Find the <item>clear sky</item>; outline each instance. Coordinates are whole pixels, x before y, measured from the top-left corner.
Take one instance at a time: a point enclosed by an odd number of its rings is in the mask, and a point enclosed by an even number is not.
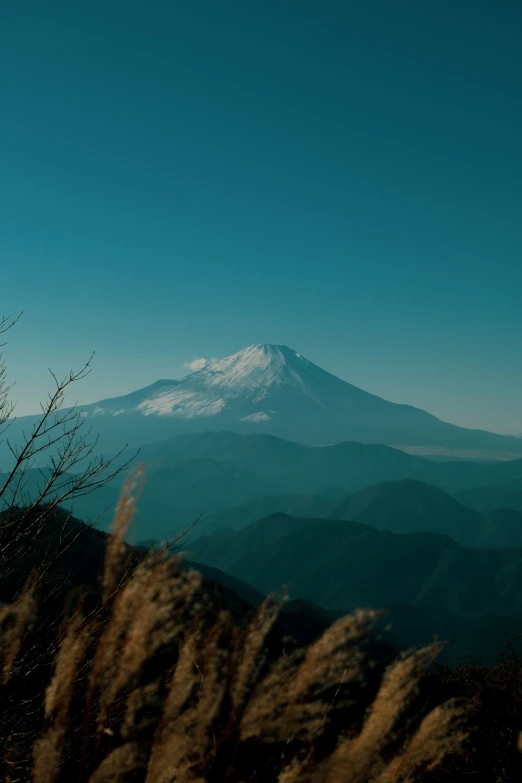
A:
[[[4,349],[20,414],[34,412],[50,387],[46,367],[63,373],[97,350],[93,372],[75,392],[81,403],[128,392],[161,378],[180,377],[195,357],[223,357],[251,343],[285,343],[331,372],[386,399],[416,405],[457,424],[522,433],[522,5],[516,0],[317,0],[63,1],[20,0],[0,4],[0,313],[25,312]]]

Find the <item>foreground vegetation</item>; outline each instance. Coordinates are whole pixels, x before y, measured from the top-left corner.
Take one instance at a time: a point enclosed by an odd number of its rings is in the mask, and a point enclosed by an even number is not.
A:
[[[54,514],[42,533],[40,553],[56,548],[57,556],[42,569],[35,568],[37,555],[2,584],[1,637],[2,658],[1,745],[3,781],[80,781],[101,782],[246,781],[289,782],[337,781],[370,782],[463,780],[508,781],[519,779],[522,768],[516,742],[521,723],[517,660],[506,658],[495,668],[463,667],[457,672],[433,667],[439,644],[395,656],[371,631],[375,611],[357,611],[339,620],[307,647],[299,647],[280,630],[278,602],[271,598],[248,612],[164,553],[142,553],[125,544],[125,534],[134,509],[134,495],[141,479],[138,471],[127,480],[116,514],[113,535],[109,537]]]

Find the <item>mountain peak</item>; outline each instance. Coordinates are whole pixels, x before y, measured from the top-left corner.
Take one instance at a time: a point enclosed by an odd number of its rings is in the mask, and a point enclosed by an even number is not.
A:
[[[177,381],[161,380],[146,388],[122,397],[87,406],[83,414],[95,418],[99,429],[109,418],[115,422],[110,425],[119,438],[129,430],[131,420],[136,432],[147,433],[146,438],[151,440],[171,435],[212,429],[248,432],[254,430],[313,445],[322,445],[347,440],[419,448],[443,447],[447,449],[501,449],[519,456],[522,452],[521,441],[516,438],[460,429],[413,407],[391,403],[352,385],[319,367],[285,344],[250,344],[230,356],[196,364],[205,365]]]
[[[204,370],[210,367],[215,370],[225,367],[236,367],[244,372],[248,372],[255,367],[266,367],[273,364],[284,366],[288,361],[300,360],[304,361],[302,356],[292,349],[285,345],[263,344],[253,344],[244,348],[238,352],[222,359],[215,359],[208,363],[203,369]]]
[[[298,387],[306,394],[306,384],[301,375],[302,370],[316,367],[286,345],[253,344],[225,358],[212,360],[204,367],[187,377],[187,382],[195,387],[203,387],[217,391],[227,399],[245,395],[257,403],[267,395],[269,389],[283,385]]]
[[[259,423],[269,421],[280,409],[274,394],[296,392],[317,407],[325,407],[314,392],[316,378],[329,375],[286,345],[253,344],[223,359],[212,359],[201,368],[187,375],[175,388],[162,390],[139,403],[138,410],[145,415],[156,414],[170,414],[183,418],[215,416],[233,405],[237,407],[236,420],[240,422]],[[263,400],[268,405],[265,411],[258,407]],[[334,382],[339,382],[331,376]]]

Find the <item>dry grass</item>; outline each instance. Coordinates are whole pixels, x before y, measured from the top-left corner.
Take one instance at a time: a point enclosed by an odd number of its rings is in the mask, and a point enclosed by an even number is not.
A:
[[[203,586],[200,574],[180,569],[176,559],[151,554],[127,572],[124,538],[142,477],[139,472],[127,483],[115,518],[114,536],[108,546],[101,600],[95,610],[85,614],[80,604],[62,626],[41,714],[41,728],[32,742],[32,760],[9,769],[4,758],[4,780],[32,780],[36,783],[113,783],[130,781],[144,783],[240,783],[250,781],[273,783],[384,783],[453,780],[464,758],[470,709],[466,700],[446,699],[437,704],[423,689],[424,678],[437,652],[436,646],[404,654],[387,669],[372,657],[371,625],[377,613],[363,610],[341,619],[308,648],[281,650],[277,637],[278,604],[270,598],[246,621],[238,623],[224,603]],[[15,606],[3,609],[2,619],[10,613],[16,622],[2,636],[4,678],[11,676],[24,634],[36,608],[30,587]]]
[[[36,574],[29,581],[18,600],[12,604],[0,607],[0,638],[1,642],[0,653],[2,657],[2,672],[0,681],[2,685],[6,684],[10,678],[15,661],[19,653],[24,639],[36,616],[37,607],[35,597],[37,582]]]

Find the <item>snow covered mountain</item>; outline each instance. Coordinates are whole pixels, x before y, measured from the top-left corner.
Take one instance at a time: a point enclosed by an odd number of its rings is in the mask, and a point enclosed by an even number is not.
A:
[[[84,413],[107,442],[118,444],[122,441],[139,444],[179,434],[209,430],[230,430],[242,433],[260,432],[315,445],[321,445],[347,440],[412,447],[496,451],[522,453],[519,439],[476,430],[469,430],[446,423],[417,408],[391,403],[358,388],[323,370],[287,346],[258,344],[250,346],[231,356],[211,362],[180,380],[162,380],[130,394],[83,407]]]
[[[439,454],[477,457],[522,458],[522,441],[518,438],[462,428],[446,423],[418,408],[389,402],[356,387],[323,370],[287,346],[262,344],[250,346],[229,357],[211,362],[180,380],[164,379],[124,396],[104,400],[80,407],[93,437],[100,436],[99,445],[105,454],[114,452],[127,444],[134,447],[162,440],[177,435],[225,430],[243,434],[261,433],[310,445],[325,445],[348,441],[392,445],[417,454]],[[13,420],[9,433],[11,445],[19,442],[38,420],[38,415]],[[0,470],[6,468],[12,458],[6,440],[0,442]]]
[[[84,406],[90,416],[115,416],[131,412],[138,412],[146,416],[156,415],[177,417],[183,419],[195,419],[201,417],[212,417],[227,411],[236,404],[252,406],[252,412],[238,420],[257,422],[270,420],[278,411],[264,411],[261,404],[276,392],[284,388],[306,397],[320,407],[325,407],[314,391],[323,376],[333,377],[285,346],[252,345],[233,355],[220,360],[213,360],[181,381],[161,380],[151,386],[127,396],[103,401],[93,406]]]

